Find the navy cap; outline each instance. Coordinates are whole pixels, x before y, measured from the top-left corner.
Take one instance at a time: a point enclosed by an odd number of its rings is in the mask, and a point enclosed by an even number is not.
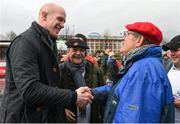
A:
[[[87,46],[87,42],[85,42],[82,38],[78,37],[74,37],[70,39],[64,44],[66,44],[68,48],[80,47],[84,49],[89,49],[88,44]]]

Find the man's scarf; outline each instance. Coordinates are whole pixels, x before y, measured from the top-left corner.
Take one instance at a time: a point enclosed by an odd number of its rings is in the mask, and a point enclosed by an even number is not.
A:
[[[147,44],[149,45],[144,45],[140,47],[133,49],[126,54],[127,55],[123,57],[122,62],[123,67],[121,69],[120,67],[119,74],[121,78],[122,76],[122,74],[123,76],[132,65],[133,63],[139,59],[143,58],[145,54],[144,53],[148,48],[156,46],[157,45],[151,44]]]
[[[80,64],[76,64],[72,63],[69,59],[66,64],[67,64],[68,69],[69,69],[73,76],[73,80],[74,80],[77,87],[86,86],[86,82],[83,76],[83,72],[85,72],[85,69],[87,61],[85,60],[83,60]]]

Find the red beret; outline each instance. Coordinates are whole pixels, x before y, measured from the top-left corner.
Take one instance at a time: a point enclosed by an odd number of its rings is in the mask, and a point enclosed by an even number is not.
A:
[[[133,31],[138,33],[142,35],[147,39],[151,41],[153,43],[157,45],[159,45],[161,42],[163,38],[162,33],[159,28],[154,25],[154,24],[147,22],[137,22],[135,23],[126,25],[125,27],[130,31]]]

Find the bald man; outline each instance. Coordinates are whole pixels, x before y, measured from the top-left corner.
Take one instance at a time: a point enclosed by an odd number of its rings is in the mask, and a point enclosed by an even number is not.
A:
[[[72,104],[76,104],[81,107],[82,107],[92,102],[93,97],[88,87],[82,87],[74,91],[69,90],[65,89],[61,89],[61,84],[59,74],[59,66],[57,55],[57,51],[56,40],[60,31],[64,26],[66,19],[66,13],[63,7],[53,3],[46,3],[40,10],[38,20],[33,22],[30,28],[15,38],[12,42],[7,51],[6,56],[7,60],[6,77],[6,81],[4,94],[0,110],[0,123],[31,123],[36,122],[40,123],[57,122],[65,122],[64,108]]]

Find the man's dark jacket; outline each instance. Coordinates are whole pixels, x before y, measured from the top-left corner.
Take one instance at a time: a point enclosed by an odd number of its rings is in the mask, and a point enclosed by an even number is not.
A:
[[[50,45],[50,37],[48,31],[40,26],[35,22],[33,22],[31,27],[26,31],[14,39],[11,44],[7,52],[7,60],[6,79],[5,90],[3,98],[2,105],[0,109],[0,122],[4,123],[4,122],[8,123],[9,122],[13,123],[20,122],[30,122],[28,123],[37,122],[65,122],[65,116],[64,112],[62,108],[70,105],[68,104],[75,104],[77,96],[76,92],[68,90],[60,89],[61,87],[59,71],[59,64],[57,58],[57,47],[54,41],[54,45]]]

